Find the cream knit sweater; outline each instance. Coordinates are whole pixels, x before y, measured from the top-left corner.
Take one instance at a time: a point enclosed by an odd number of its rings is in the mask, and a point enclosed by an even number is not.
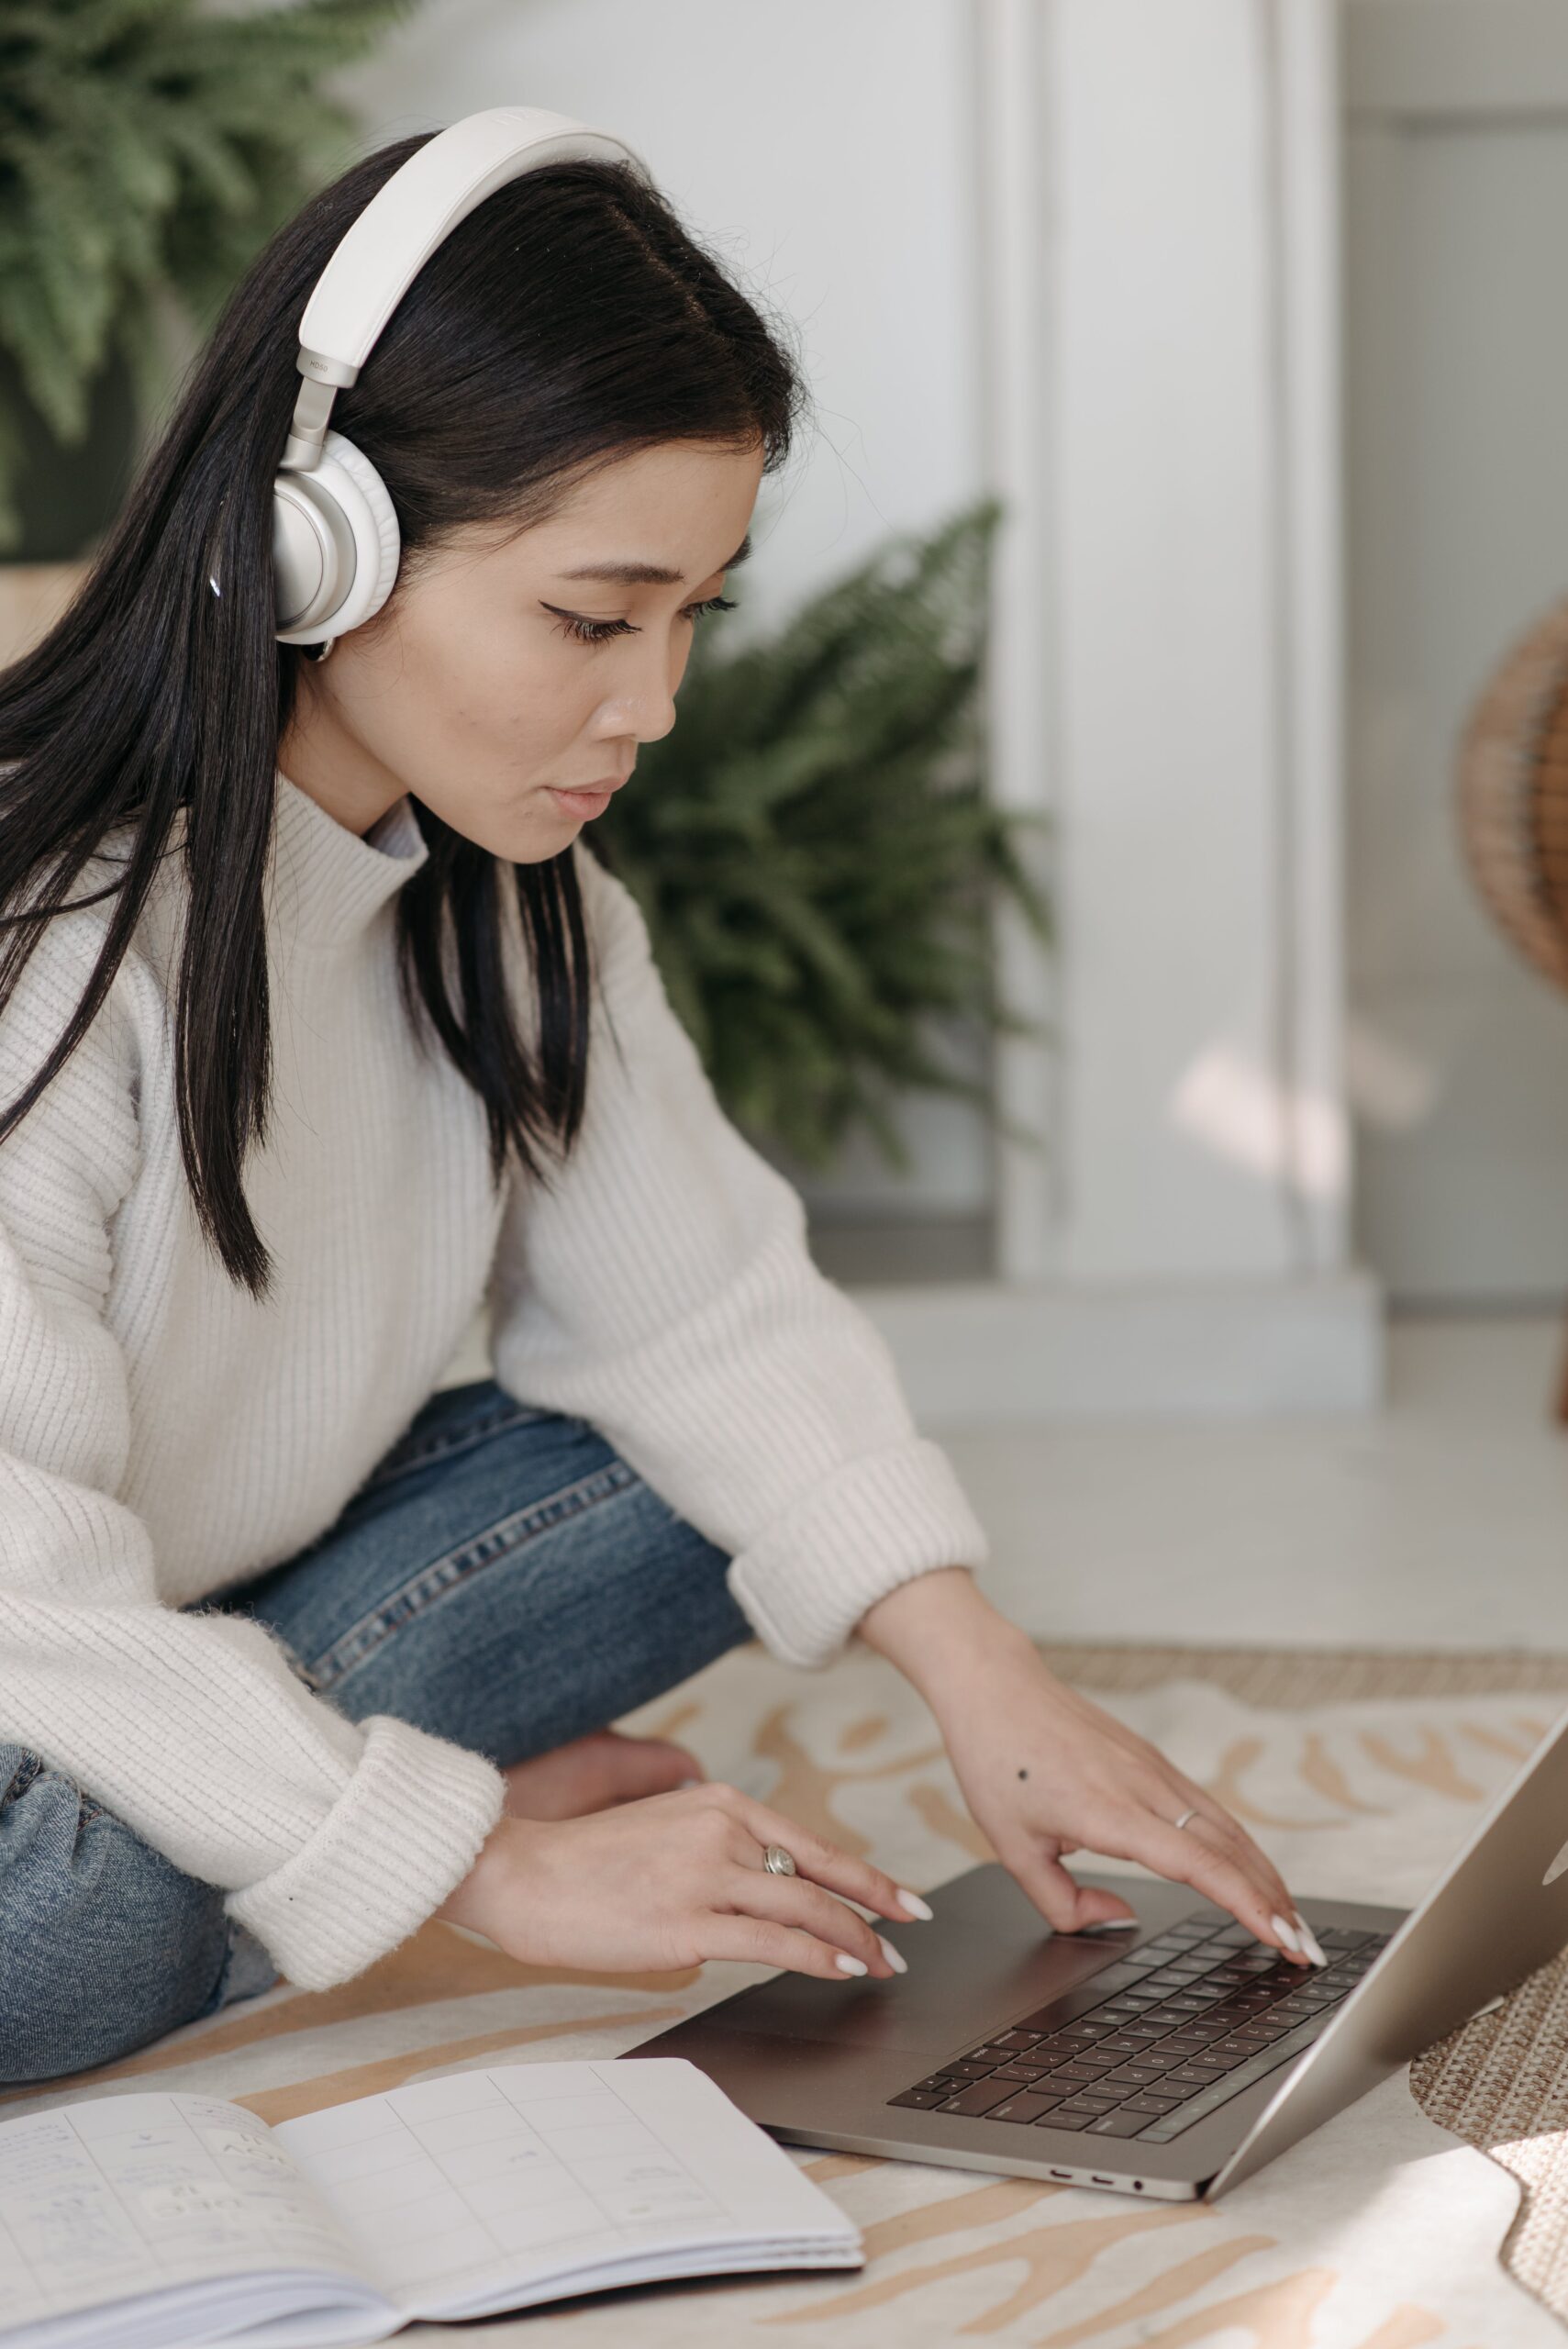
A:
[[[217,1886],[295,1984],[320,1988],[352,1976],[425,1920],[466,1872],[498,1813],[505,1787],[491,1760],[385,1715],[358,1724],[306,1687],[266,1627],[196,1603],[295,1554],[321,1533],[425,1400],[487,1297],[496,1378],[517,1398],[591,1419],[669,1502],[731,1555],[730,1586],[758,1634],[779,1658],[809,1666],[828,1660],[878,1597],[929,1567],[983,1562],[984,1539],[942,1453],[916,1434],[885,1348],[863,1315],[810,1264],[798,1197],[724,1119],[657,977],[635,901],[585,851],[576,852],[598,970],[585,1127],[555,1186],[492,1191],[480,1104],[440,1052],[422,1052],[396,992],[394,899],[428,853],[407,797],[361,839],[281,774],[266,890],[275,1078],[270,1139],[246,1163],[246,1196],[276,1268],[273,1297],[261,1305],[230,1282],[203,1241],[186,1194],[172,1096],[172,1001],[181,925],[182,862],[171,855],[104,1008],[82,1045],[0,1152],[0,1738],[38,1752],[189,1874]],[[109,900],[52,922],[0,1023],[0,1100],[9,1103],[41,1063],[78,1001],[110,915]],[[110,873],[111,838],[74,894]]]

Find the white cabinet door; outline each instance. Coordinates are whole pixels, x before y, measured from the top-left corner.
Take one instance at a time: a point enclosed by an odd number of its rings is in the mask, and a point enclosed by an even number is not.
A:
[[[1462,859],[1453,811],[1456,741],[1472,699],[1508,644],[1568,584],[1568,0],[1347,0],[1344,17],[1349,625],[1349,934],[1352,1086],[1359,1099],[1359,1246],[1398,1302],[1556,1299],[1568,1290],[1568,999],[1521,965],[1480,907]]]

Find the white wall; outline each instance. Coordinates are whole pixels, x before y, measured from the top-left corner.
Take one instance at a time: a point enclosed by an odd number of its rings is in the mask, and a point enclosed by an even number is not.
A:
[[[772,626],[801,599],[868,557],[894,531],[928,529],[982,493],[980,350],[975,310],[973,20],[965,0],[793,0],[787,10],[726,0],[431,0],[365,64],[336,78],[373,147],[496,103],[539,105],[626,134],[694,230],[755,294],[795,323],[816,409],[816,430],[785,477],[763,485],[752,559],[736,586],[748,609],[719,624],[737,632]],[[833,1181],[805,1186],[822,1199],[959,1213],[983,1213],[990,1197],[988,1147],[982,1119],[963,1104],[914,1099],[902,1119],[917,1160],[909,1180],[890,1174],[866,1143],[851,1148]]]
[[[1053,1051],[1002,1056],[1007,1107],[1050,1130],[1050,1160],[998,1152],[1002,1284],[875,1297],[917,1403],[943,1415],[1361,1406],[1377,1383],[1375,1296],[1345,1264],[1347,1162],[1340,1082],[1338,323],[1334,0],[793,0],[787,10],[733,0],[434,0],[345,83],[374,142],[503,99],[541,104],[627,132],[696,228],[798,326],[823,429],[785,484],[767,496],[743,594],[764,626],[898,530],[929,528],[991,485],[1009,496],[991,673],[997,796],[1055,815],[1062,941],[1050,983]],[[984,1208],[994,1192],[988,1141],[972,1116],[938,1104],[911,1110],[921,1172],[908,1193],[862,1162],[840,1192],[962,1212]]]
[[[1051,12],[1053,416],[1057,804],[1062,813],[1066,991],[1058,1265],[1076,1280],[1299,1278],[1342,1264],[1347,1171],[1340,1093],[1337,443],[1331,20],[1318,0],[1060,0]]]
[[[1568,1291],[1568,999],[1523,963],[1482,905],[1462,849],[1455,810],[1458,746],[1473,703],[1511,643],[1568,593],[1568,471],[1562,461],[1568,315],[1556,293],[1568,196],[1568,9],[1554,0],[1353,0],[1347,13],[1347,243],[1349,306],[1351,989],[1362,1066],[1359,1225],[1365,1250],[1396,1298],[1424,1307],[1557,1301]]]

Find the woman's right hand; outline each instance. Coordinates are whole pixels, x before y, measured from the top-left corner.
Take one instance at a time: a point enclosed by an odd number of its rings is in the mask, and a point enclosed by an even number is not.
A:
[[[759,1963],[839,1981],[863,1974],[885,1979],[898,1970],[873,1928],[846,1903],[851,1900],[900,1923],[922,1913],[925,1905],[907,1906],[892,1878],[723,1782],[708,1782],[566,1820],[541,1820],[502,1815],[469,1873],[434,1914],[479,1932],[520,1962],[611,1973],[686,1969],[711,1958]],[[796,1862],[795,1876],[768,1873],[763,1854],[770,1842],[782,1845]]]

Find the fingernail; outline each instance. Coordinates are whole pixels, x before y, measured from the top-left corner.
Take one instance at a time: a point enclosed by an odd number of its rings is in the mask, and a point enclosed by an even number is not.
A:
[[[678,1782],[676,1790],[681,1790],[698,1786],[704,1783],[703,1779],[694,1776],[688,1776]]]
[[[1123,1918],[1113,1918],[1095,1921],[1077,1930],[1082,1933],[1094,1933],[1129,1932],[1138,1929],[1140,1920],[1136,1916]]]
[[[918,1895],[904,1887],[897,1887],[898,1900],[910,1916],[924,1920],[932,1920],[934,1912],[928,1902]]]
[[[900,1951],[884,1937],[877,1935],[879,1944],[885,1959],[896,1974],[905,1974],[907,1970],[907,1963]]]
[[[844,1974],[853,1976],[865,1976],[869,1969],[865,1962],[847,1953],[836,1953],[835,1964]]]
[[[1270,1920],[1276,1935],[1283,1945],[1294,1954],[1305,1954],[1304,1946],[1296,1931],[1282,1917],[1275,1915]]]
[[[1314,1965],[1324,1968],[1329,1963],[1312,1931],[1297,1912],[1294,1920],[1300,1935],[1303,1948]]]

